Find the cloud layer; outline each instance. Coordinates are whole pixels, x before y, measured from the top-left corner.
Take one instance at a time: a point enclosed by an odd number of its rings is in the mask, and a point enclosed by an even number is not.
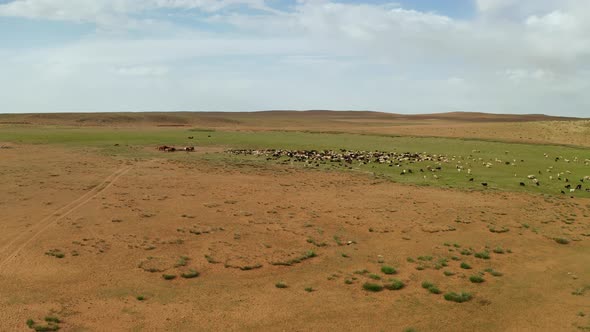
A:
[[[406,113],[455,111],[459,110],[504,113],[544,113],[562,115],[590,116],[590,32],[590,2],[583,0],[473,0],[475,10],[469,18],[455,18],[452,13],[422,12],[401,4],[343,3],[331,1],[301,1],[284,3],[276,0],[145,0],[15,0],[0,5],[0,19],[7,18],[23,31],[14,31],[27,41],[27,34],[59,22],[81,31],[75,40],[41,43],[33,40],[24,47],[0,44],[0,112],[160,110],[238,110],[327,108],[332,109],[367,109]],[[90,33],[80,25],[91,26]]]

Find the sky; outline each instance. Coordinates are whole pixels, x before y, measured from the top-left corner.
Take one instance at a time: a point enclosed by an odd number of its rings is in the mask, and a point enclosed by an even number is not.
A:
[[[431,113],[460,111],[502,113],[534,113],[590,117],[590,0],[401,0],[397,1],[309,0],[0,0],[0,113],[156,111],[249,111],[279,109],[369,110],[399,113]]]

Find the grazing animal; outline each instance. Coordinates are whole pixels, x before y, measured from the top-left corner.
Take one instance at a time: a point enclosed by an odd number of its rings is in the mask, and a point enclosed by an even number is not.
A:
[[[488,185],[488,183],[487,182],[483,182],[482,184],[481,182],[482,186],[487,187]]]
[[[561,190],[561,194],[565,194],[565,191]]]
[[[577,190],[581,190],[582,189],[582,185],[580,184],[578,184],[575,189]]]
[[[195,148],[192,146],[188,147],[185,147],[183,150],[187,152],[191,152],[195,151]]]
[[[194,139],[194,137],[192,136],[190,136],[186,138],[190,139]]]
[[[570,193],[572,193],[576,191],[576,189],[572,189],[574,188],[570,189]]]
[[[472,182],[474,181],[474,178],[470,178],[469,181]]]
[[[524,188],[525,184],[524,182],[520,182],[520,186],[523,186]]]
[[[569,189],[571,188],[571,184],[570,186],[569,184],[564,187],[564,188]]]

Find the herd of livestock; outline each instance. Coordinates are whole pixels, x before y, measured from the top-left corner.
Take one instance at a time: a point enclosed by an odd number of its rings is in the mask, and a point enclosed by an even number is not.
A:
[[[391,166],[399,166],[405,163],[413,163],[417,162],[430,161],[438,163],[445,163],[449,161],[446,156],[433,154],[419,153],[411,153],[407,152],[403,153],[374,151],[352,151],[341,149],[339,151],[329,150],[303,150],[265,149],[261,150],[241,149],[234,149],[227,152],[239,155],[247,155],[264,156],[269,160],[276,160],[285,157],[297,162],[318,163],[323,163],[327,162],[336,163],[344,163],[351,164],[355,163],[364,164],[373,163],[388,164]]]
[[[442,165],[454,162],[458,172],[464,172],[468,175],[472,174],[471,169],[463,167],[469,163],[463,164],[460,157],[459,158],[436,154],[401,152],[367,151],[353,151],[344,149],[336,150],[300,150],[278,149],[229,149],[227,153],[238,155],[248,155],[267,158],[265,160],[282,160],[286,162],[299,162],[317,166],[335,163],[340,166],[347,166],[351,169],[353,165],[380,164],[385,164],[391,167],[401,167],[400,175],[415,173],[408,165],[423,162],[430,162],[433,164],[417,170],[421,173],[436,173],[431,176],[438,180],[437,172],[442,170]],[[584,188],[584,182],[590,182],[590,176],[582,177],[578,183],[571,183],[567,176],[568,172],[562,172],[549,176],[549,180],[556,180],[565,182],[561,194],[572,193],[579,190],[590,192],[590,188]],[[196,149],[192,146],[179,148],[164,145],[157,147],[159,151],[170,152],[181,151],[192,152]],[[528,181],[535,186],[540,186],[541,184],[536,175],[527,175]],[[493,163],[479,158],[479,160],[470,156],[470,161],[479,161],[487,168],[492,167]],[[515,165],[515,160],[511,162],[495,159],[496,164]],[[488,187],[488,182],[481,182],[481,186]],[[522,186],[527,186],[526,181],[518,183]],[[552,173],[552,166],[546,171]],[[474,183],[474,178],[470,177],[469,181]],[[561,158],[557,157],[556,162]],[[542,173],[539,169],[538,174]]]
[[[228,153],[236,155],[248,155],[264,157],[268,160],[283,160],[303,163],[317,166],[321,164],[336,163],[341,166],[348,164],[350,168],[353,164],[363,165],[372,163],[385,164],[391,167],[396,166],[402,168],[399,175],[411,174],[415,172],[406,166],[410,164],[421,162],[430,162],[434,164],[419,169],[420,173],[430,172],[435,173],[441,170],[444,163],[456,162],[455,167],[459,173],[464,171],[467,175],[472,175],[471,168],[465,168],[460,158],[450,157],[443,155],[422,153],[369,151],[352,151],[343,149],[337,150],[299,150],[277,149],[230,149]],[[579,179],[579,183],[571,183],[566,176],[568,172],[554,174],[557,176],[549,176],[550,180],[562,181],[566,183],[561,191],[562,194],[571,193],[580,190],[590,192],[590,188],[584,188],[584,182],[590,182],[590,175]],[[540,186],[541,184],[536,175],[527,175],[528,180],[535,186]],[[492,167],[493,163],[485,161],[481,158],[477,159],[470,156],[471,161],[480,161],[487,168]],[[514,161],[512,162],[495,159],[496,164],[515,165]],[[481,186],[488,187],[488,182],[481,182]],[[474,178],[469,176],[469,181],[474,183]],[[526,182],[520,182],[520,186],[526,186]],[[437,180],[438,176],[434,173],[433,177]],[[546,171],[551,172],[552,167]],[[561,159],[557,157],[556,162]]]

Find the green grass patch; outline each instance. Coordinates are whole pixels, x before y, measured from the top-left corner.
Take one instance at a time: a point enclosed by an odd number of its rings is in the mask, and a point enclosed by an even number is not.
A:
[[[353,167],[361,171],[369,171],[397,182],[475,190],[486,190],[479,182],[489,182],[488,188],[503,190],[553,194],[558,195],[562,188],[562,183],[540,177],[541,186],[529,185],[522,187],[518,183],[526,181],[526,174],[535,174],[552,166],[561,169],[566,167],[571,172],[568,177],[577,179],[587,175],[587,167],[582,163],[565,163],[564,159],[573,160],[576,156],[580,160],[590,158],[589,149],[554,145],[541,145],[495,142],[482,140],[420,137],[396,137],[384,135],[366,135],[342,133],[321,133],[277,131],[271,132],[231,131],[211,131],[205,127],[193,132],[190,128],[121,128],[33,127],[14,127],[6,126],[0,132],[0,141],[29,144],[54,144],[80,148],[95,148],[105,154],[113,156],[150,158],[155,155],[173,159],[188,160],[203,158],[211,161],[236,162],[252,161],[263,163],[262,158],[213,154],[206,156],[182,153],[160,153],[154,149],[161,144],[181,146],[196,144],[198,151],[199,146],[215,146],[236,148],[313,149],[317,150],[328,149],[337,150],[341,148],[351,150],[407,152],[421,152],[451,156],[470,162],[473,176],[457,171],[455,162],[443,163],[437,179],[429,175],[425,180],[420,172],[402,175],[397,167],[390,167],[386,164],[372,163]],[[412,163],[412,169],[417,170],[434,164],[428,161]],[[590,192],[576,191],[574,195],[581,197],[590,197]],[[553,158],[545,158],[544,154],[565,157],[556,162]],[[491,161],[491,167],[486,167],[481,161]],[[138,145],[152,149],[137,149]],[[194,136],[194,140],[187,140],[187,136]],[[320,167],[334,168],[328,164]],[[468,180],[475,176],[474,182]]]
[[[472,299],[472,295],[469,293],[465,292],[457,293],[453,292],[449,292],[449,293],[444,294],[444,299],[448,301],[460,303],[466,302]]]
[[[558,243],[558,244],[562,244],[565,245],[570,243],[570,241],[568,239],[564,238],[554,238],[554,241]]]
[[[421,283],[422,288],[426,289],[431,293],[436,294],[440,294],[441,292],[436,285],[430,282],[426,281],[425,281]]]
[[[381,271],[385,274],[390,275],[396,274],[397,272],[397,270],[393,267],[384,265],[384,266],[381,267]]]
[[[190,269],[190,270],[181,274],[181,277],[187,279],[199,277],[200,273],[193,269]]]
[[[484,260],[490,259],[490,255],[488,251],[484,251],[480,252],[476,252],[474,255],[474,257],[481,259],[486,259]]]
[[[374,292],[379,292],[383,290],[384,288],[384,286],[379,284],[367,282],[363,284],[363,289],[367,291]]]
[[[460,267],[463,269],[470,269],[472,268],[471,265],[467,264],[469,263],[463,262],[460,264]]]
[[[384,287],[389,290],[399,290],[405,287],[405,283],[398,279],[391,279],[390,282],[385,284]]]
[[[469,280],[473,283],[483,283],[485,281],[483,277],[479,275],[473,275],[469,277]]]

